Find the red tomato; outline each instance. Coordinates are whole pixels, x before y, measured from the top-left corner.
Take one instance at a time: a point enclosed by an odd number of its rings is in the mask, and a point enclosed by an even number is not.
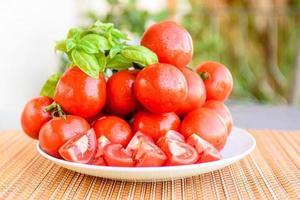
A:
[[[90,126],[88,122],[84,119],[80,117],[71,115],[68,115],[64,117],[66,118],[58,117],[53,119],[44,124],[39,133],[39,139],[40,145],[43,150],[50,155],[57,157],[59,157],[59,155],[58,151],[60,147],[70,139],[76,135],[80,135],[87,132],[90,128]]]
[[[45,123],[51,119],[51,113],[49,112],[45,112],[44,109],[53,102],[51,98],[45,96],[41,96],[32,99],[26,104],[21,115],[21,123],[23,130],[26,134],[32,138],[37,139],[38,139],[38,135],[41,128]]]
[[[134,88],[134,82],[138,72],[137,70],[131,71],[133,70],[123,70],[112,75],[109,79],[107,83],[107,100],[106,109],[109,113],[123,117],[125,117],[135,112],[139,109],[141,108],[141,106],[135,96],[133,86]]]
[[[189,112],[197,108],[202,106],[205,102],[206,97],[206,93],[204,84],[202,80],[197,73],[196,73],[185,67],[186,68],[181,68],[181,71],[185,77],[186,81],[187,81],[188,91],[188,95],[185,101],[179,105],[178,110],[177,108],[176,112],[179,116],[183,116],[187,114]]]
[[[178,132],[173,130],[169,130],[164,136],[160,137],[157,141],[157,145],[159,146],[163,146],[163,145],[166,141],[167,140],[172,140],[181,142],[185,142],[185,138],[184,137],[181,133]]]
[[[172,140],[166,139],[168,140],[164,140],[164,143],[160,143],[159,146],[164,152],[167,156],[167,160],[166,165],[183,165],[192,164],[196,162],[197,161],[199,157],[197,151],[191,146],[186,143],[174,140]]]
[[[207,100],[212,100],[225,101],[229,96],[232,90],[233,86],[233,81],[232,76],[229,70],[223,65],[219,63],[210,61],[208,61],[199,65],[196,70],[201,76],[204,80],[206,91]]]
[[[90,77],[82,71],[77,67],[71,67],[64,73],[57,84],[56,91],[54,99],[66,112],[86,118],[90,118],[97,114],[104,107],[106,100],[106,82],[104,77],[102,73],[99,74],[99,78],[97,79]]]
[[[89,164],[100,166],[104,166],[108,165],[106,164],[103,156],[100,156],[102,157],[95,158],[91,160]]]
[[[126,151],[130,153],[131,155],[135,154],[137,150],[139,147],[141,141],[143,140],[151,142],[153,142],[152,138],[151,138],[140,131],[139,131],[137,132],[136,132],[130,141],[126,148]]]
[[[106,137],[113,143],[120,144],[126,147],[132,137],[132,133],[131,128],[127,122],[121,118],[114,116],[107,116],[99,119],[94,123],[93,127],[96,133],[98,139],[101,135]]]
[[[131,157],[130,153],[129,153],[125,150],[121,144],[109,144],[105,146],[104,151],[104,159],[106,163],[110,166],[130,167],[132,167],[134,166],[134,162],[132,158]]]
[[[221,155],[217,149],[212,145],[206,141],[196,134],[192,134],[187,140],[187,143],[194,147],[197,151],[200,156],[199,160],[197,161],[200,163],[205,162],[209,162],[219,160],[221,159]]]
[[[105,146],[111,143],[105,136],[100,136],[97,141],[97,149],[96,153],[94,157],[90,162],[90,164],[99,165],[105,165],[104,159],[103,158],[103,154]]]
[[[85,134],[81,135],[77,135],[72,138],[59,148],[59,153],[64,160],[80,163],[88,163],[94,156],[96,152],[97,144],[96,137],[95,133],[93,129],[91,129]]]
[[[167,159],[167,158],[164,152],[157,146],[152,142],[147,140],[141,140],[138,148],[135,155],[134,154],[134,159],[136,162],[136,167],[158,167],[163,165]]]
[[[226,142],[227,138],[227,128],[223,119],[215,112],[207,108],[199,108],[187,114],[183,121],[181,125],[180,132],[187,138],[191,135],[195,133],[205,140],[210,143],[219,150],[221,150],[224,146]]]
[[[133,119],[132,127],[134,132],[140,131],[149,136],[155,141],[166,133],[170,130],[178,130],[180,125],[180,120],[178,116],[173,112],[162,114],[155,114],[145,110],[142,110],[135,114],[135,115]]]
[[[233,120],[229,109],[228,108],[223,102],[212,100],[208,101],[204,104],[204,107],[211,109],[218,113],[221,116],[225,123],[227,127],[227,134],[229,135],[232,129]]]
[[[178,67],[184,67],[189,63],[192,58],[193,52],[193,45],[191,37],[189,33],[181,26],[174,22],[170,21],[164,21],[153,25],[149,28],[145,32],[142,37],[141,42],[142,45],[150,49],[157,54],[159,61],[163,63],[169,63]]]
[[[180,70],[173,66],[168,64],[159,63],[148,66],[139,72],[134,85],[135,93],[137,98],[143,106],[149,110],[154,113],[158,113],[175,112],[178,106],[184,102],[187,96],[187,83],[183,75]]]

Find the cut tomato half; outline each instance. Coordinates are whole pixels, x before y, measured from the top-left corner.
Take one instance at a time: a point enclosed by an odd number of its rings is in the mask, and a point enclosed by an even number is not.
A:
[[[106,163],[110,166],[131,167],[135,166],[134,165],[134,162],[131,156],[131,154],[126,151],[121,144],[109,144],[105,146],[104,151],[104,159]]]
[[[198,162],[198,163],[209,162],[219,160],[221,159],[221,155],[220,153],[213,145],[206,141],[196,134],[193,134],[188,138],[187,143],[194,147],[196,149],[200,156]]]
[[[161,142],[159,147],[162,149],[167,156],[168,159],[167,160],[166,165],[186,165],[196,163],[199,157],[199,156],[196,150],[190,145],[186,143],[178,141],[167,139],[165,139],[163,143]]]
[[[101,166],[106,166],[105,160],[104,159],[102,155],[101,157],[95,158],[92,159],[89,163],[89,164]]]
[[[166,143],[166,140],[170,140],[182,142],[185,142],[185,140],[184,136],[180,133],[176,131],[172,130],[169,130],[164,136],[159,138],[157,141],[157,145],[159,146],[163,146],[164,143]]]
[[[93,129],[89,129],[86,134],[76,136],[67,141],[64,145],[61,146],[59,150],[59,155],[60,153],[61,157],[68,161],[76,162],[81,163],[88,163],[94,156],[96,152],[97,143],[96,141],[96,137],[95,133]]]
[[[148,141],[153,143],[153,139],[147,135],[143,133],[140,131],[138,131],[132,138],[126,148],[126,151],[131,154],[131,155],[136,154],[137,149],[138,149],[141,142],[142,141]]]
[[[100,136],[97,141],[98,143],[96,153],[93,159],[91,159],[90,164],[97,165],[105,165],[105,163],[103,157],[104,147],[109,144],[112,143],[104,136]]]
[[[157,146],[152,142],[150,141],[145,140],[141,140],[138,148],[135,155],[134,154],[134,159],[136,162],[136,167],[155,167],[162,166],[165,162],[167,159],[167,158],[164,152]]]

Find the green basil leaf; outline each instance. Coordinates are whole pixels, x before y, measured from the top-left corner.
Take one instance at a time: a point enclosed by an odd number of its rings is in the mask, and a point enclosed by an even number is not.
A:
[[[119,30],[114,28],[115,29],[113,29],[111,34],[116,38],[127,40],[128,40],[128,38],[127,34],[124,33]]]
[[[88,75],[96,79],[100,76],[99,75],[100,67],[96,57],[93,55],[88,54],[80,50],[74,49],[71,54],[72,59],[74,64],[76,65],[84,72]]]
[[[110,49],[109,54],[110,58],[112,58],[116,55],[123,49],[124,45],[122,44],[114,46]]]
[[[106,38],[102,36],[95,34],[89,34],[83,37],[82,37],[79,43],[80,48],[81,48],[88,53],[98,53],[100,49],[101,52],[102,51],[109,50],[111,47]]]
[[[76,40],[72,38],[71,39],[67,39],[66,42],[66,48],[67,52],[68,52],[75,48],[77,44],[76,45]]]
[[[67,52],[66,45],[66,40],[62,40],[57,42],[56,41],[55,50],[56,51]]]
[[[57,73],[52,75],[51,75],[45,83],[42,88],[40,92],[40,95],[43,96],[47,96],[51,98],[53,98],[55,94],[55,92],[56,86],[62,74],[63,73]]]
[[[100,67],[100,71],[104,72],[103,71],[105,70],[106,66],[107,59],[104,53],[102,52],[100,52],[97,57],[98,57],[98,62]]]
[[[84,32],[83,28],[79,28],[77,27],[75,28],[71,28],[68,33],[67,38],[79,38],[82,33]]]
[[[159,62],[156,54],[147,48],[142,46],[126,46],[120,53],[122,56],[131,62],[136,63],[140,65],[145,66]]]
[[[120,70],[126,69],[130,67],[131,65],[132,67],[132,63],[122,56],[122,55],[119,54],[117,55],[112,58],[108,59],[107,64],[106,66],[111,69]]]

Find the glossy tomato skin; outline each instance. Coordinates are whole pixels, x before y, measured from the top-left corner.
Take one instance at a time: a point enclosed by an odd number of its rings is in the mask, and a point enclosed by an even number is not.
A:
[[[199,108],[187,114],[181,124],[180,131],[185,137],[186,138],[195,133],[205,140],[210,143],[216,148],[220,151],[224,146],[226,142],[227,138],[227,128],[225,123],[223,119],[215,112],[207,108]]]
[[[60,147],[70,139],[76,135],[80,135],[87,132],[90,128],[90,126],[88,122],[83,118],[82,118],[78,116],[68,115],[64,117],[66,118],[60,117],[54,118],[44,124],[39,133],[39,139],[40,145],[43,150],[50,155],[57,157],[60,157],[58,151]]]
[[[204,73],[206,73],[206,80],[204,80],[206,91],[207,100],[212,100],[225,101],[229,96],[232,90],[233,86],[233,81],[232,76],[229,70],[223,65],[219,63],[211,61],[207,61],[199,65],[196,69],[196,70],[199,74]]]
[[[226,105],[222,102],[213,100],[210,100],[206,102],[203,107],[211,109],[216,112],[221,116],[225,123],[227,127],[227,132],[228,136],[230,134],[232,129],[233,121],[230,111]]]
[[[134,166],[134,162],[129,153],[125,150],[121,144],[109,144],[105,146],[104,151],[104,159],[106,163],[110,166],[128,167],[132,167]]]
[[[140,103],[147,109],[152,112],[158,114],[160,113],[173,112],[177,110],[178,106],[184,102],[187,96],[187,83],[183,75],[180,70],[172,65],[160,63],[148,66],[139,72],[136,79],[134,86],[135,94]]]
[[[106,82],[104,77],[102,73],[99,74],[99,78],[97,79],[90,77],[82,71],[77,67],[73,66],[66,71],[62,76],[58,82],[55,93],[54,100],[68,113],[86,118],[90,118],[97,114],[104,107],[106,100]]]
[[[23,131],[29,136],[34,139],[38,139],[38,135],[41,128],[45,123],[51,119],[51,114],[50,112],[46,112],[43,110],[53,102],[51,98],[44,96],[40,96],[32,99],[26,104],[22,112],[21,117],[21,123]]]
[[[112,75],[109,79],[107,83],[107,100],[106,109],[108,113],[122,117],[125,117],[135,112],[141,108],[140,104],[136,98],[134,92],[134,84],[136,77],[138,73],[138,70],[122,70]]]
[[[180,118],[173,112],[162,114],[155,114],[150,112],[146,110],[143,110],[136,113],[133,119],[132,127],[134,132],[140,131],[152,138],[155,141],[159,138],[163,136],[170,130],[178,130],[180,126]]]
[[[101,136],[105,136],[107,139],[113,143],[123,145],[123,147],[126,147],[132,137],[132,132],[131,128],[127,122],[121,118],[116,116],[106,116],[99,119],[94,123],[93,127],[98,138]]]
[[[181,103],[176,111],[176,112],[179,116],[183,116],[187,114],[189,112],[195,109],[200,107],[205,103],[206,97],[206,93],[204,84],[202,80],[199,75],[195,72],[185,67],[180,69],[183,74],[184,75],[187,82],[188,90],[188,94],[186,100],[182,103]]]
[[[168,63],[178,67],[183,67],[187,65],[190,61],[192,57],[193,53],[193,45],[192,40],[190,35],[183,27],[172,21],[162,21],[164,22],[157,23],[148,28],[143,35],[141,40],[141,44],[156,53],[160,62],[163,63]]]
[[[69,140],[59,148],[59,153],[61,157],[68,161],[80,163],[89,163],[92,158],[93,158],[96,152],[97,148],[97,141],[95,133],[93,129],[90,129],[87,133],[75,136]]]
[[[186,165],[196,163],[199,157],[199,156],[197,152],[193,147],[186,143],[174,140],[169,139],[165,139],[163,143],[162,142],[158,144],[161,149],[163,150],[167,157],[167,161],[166,161],[165,165],[169,166],[180,165]]]

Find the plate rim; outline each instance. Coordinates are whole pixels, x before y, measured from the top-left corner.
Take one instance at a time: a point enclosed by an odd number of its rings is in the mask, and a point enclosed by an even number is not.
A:
[[[49,155],[40,148],[39,142],[37,142],[36,146],[37,150],[39,153],[41,155],[45,158],[55,163],[60,163],[64,165],[92,170],[106,171],[109,172],[122,170],[122,172],[138,172],[136,173],[143,172],[163,172],[176,169],[177,170],[185,170],[192,169],[198,167],[212,167],[216,165],[216,162],[218,162],[218,165],[228,166],[228,165],[238,161],[248,155],[255,149],[256,145],[256,141],[255,139],[247,130],[237,127],[234,126],[232,130],[234,129],[241,132],[241,131],[245,133],[251,139],[252,145],[249,149],[242,153],[229,158],[223,159],[216,161],[203,163],[199,163],[187,165],[170,166],[150,167],[128,167],[106,166],[101,166],[86,164],[72,162],[53,157],[53,156]]]

